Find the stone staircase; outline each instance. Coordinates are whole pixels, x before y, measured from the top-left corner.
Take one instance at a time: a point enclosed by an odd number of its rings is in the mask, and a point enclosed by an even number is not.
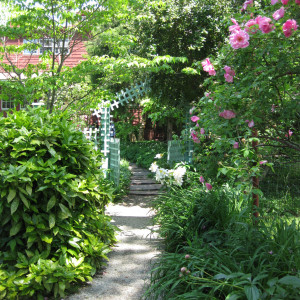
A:
[[[151,172],[145,169],[140,168],[136,165],[131,163],[130,168],[130,169],[132,173],[131,180],[129,195],[143,195],[145,196],[156,195],[160,194],[160,190],[162,186],[163,185],[156,183],[155,179],[149,178],[149,174],[151,174]]]

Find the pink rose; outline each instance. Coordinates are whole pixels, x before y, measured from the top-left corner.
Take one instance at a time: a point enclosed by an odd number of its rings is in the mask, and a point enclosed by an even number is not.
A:
[[[202,183],[206,182],[205,181],[203,176],[200,176],[199,181]]]
[[[216,71],[215,71],[213,66],[210,61],[209,58],[205,58],[207,59],[201,63],[203,67],[203,70],[209,73],[209,75],[214,75],[212,76],[216,75]]]
[[[300,5],[300,0],[295,0],[295,3],[299,5]]]
[[[194,105],[189,111],[189,114],[192,114],[195,109]]]
[[[288,37],[292,35],[292,30],[296,31],[298,26],[296,21],[292,19],[290,19],[286,21],[283,25],[283,32],[286,37]]]
[[[281,0],[281,1],[283,5],[287,5],[289,1],[290,0]]]
[[[224,118],[227,119],[231,119],[236,117],[235,113],[233,111],[229,110],[225,110],[219,114],[219,116]]]
[[[212,189],[212,185],[208,183],[205,184],[207,189],[210,190]]]
[[[205,134],[205,130],[206,129],[202,128],[201,127],[200,132],[203,136]]]
[[[230,43],[232,47],[232,48],[237,49],[241,48],[245,48],[249,46],[249,36],[247,32],[243,30],[238,30],[240,31],[234,31],[229,37]]]
[[[245,1],[241,10],[242,10],[242,11],[247,9],[248,5],[249,5],[253,3],[253,0],[249,0]]]
[[[234,149],[238,149],[239,147],[239,143],[237,142],[235,142],[233,146]]]
[[[227,82],[233,82],[233,76],[235,76],[235,71],[230,68],[232,67],[226,66],[225,65],[224,69],[226,73],[225,72],[224,76]]]
[[[253,120],[251,120],[248,124],[249,129],[250,128],[254,127],[254,125],[255,125]]]
[[[265,17],[261,17],[259,18],[255,18],[259,20],[258,21],[259,29],[265,34],[270,32],[274,30],[275,29],[274,25],[269,22],[273,21],[269,18]]]
[[[288,132],[289,137],[291,137],[293,133],[290,129]]]
[[[280,9],[274,12],[273,17],[274,20],[278,20],[282,18],[283,17],[285,12],[284,7],[281,7]]]
[[[264,161],[260,161],[259,164],[262,165],[267,163],[267,160],[262,160]]]
[[[271,0],[271,4],[274,5],[280,0]]]
[[[241,29],[239,25],[232,25],[229,27],[229,31],[232,33],[236,31],[242,30]]]
[[[255,20],[254,19],[250,19],[245,25],[245,31],[248,32],[253,33],[253,34],[257,32],[259,30],[256,27],[257,24]]]
[[[192,116],[191,119],[192,122],[196,122],[201,119],[197,116]]]
[[[238,22],[233,18],[231,18],[232,23],[236,25],[238,25]]]

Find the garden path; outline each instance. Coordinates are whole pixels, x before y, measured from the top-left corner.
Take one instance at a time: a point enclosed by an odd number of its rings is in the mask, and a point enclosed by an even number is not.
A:
[[[112,204],[107,207],[106,213],[112,217],[112,221],[120,230],[117,236],[118,242],[109,255],[109,261],[107,266],[101,274],[95,276],[93,282],[84,287],[78,293],[65,298],[69,300],[141,300],[150,278],[151,264],[160,252],[160,240],[158,236],[154,231],[155,229],[152,223],[152,218],[154,214],[150,207],[150,203],[158,192],[160,185],[157,185],[154,180],[148,178],[148,171],[139,168],[135,165],[131,165],[132,173],[130,191],[129,195],[124,198],[122,203]]]

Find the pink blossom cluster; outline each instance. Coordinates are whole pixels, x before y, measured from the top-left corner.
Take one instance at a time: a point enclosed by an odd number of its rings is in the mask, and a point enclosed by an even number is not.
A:
[[[286,21],[283,25],[283,32],[286,37],[290,37],[292,34],[293,29],[295,31],[297,30],[298,26],[296,21],[292,19],[290,19]]]
[[[219,116],[224,118],[227,119],[231,119],[236,117],[235,113],[233,111],[229,110],[224,110],[223,112],[219,113]]]
[[[281,0],[281,2],[283,5],[287,5],[289,1],[290,0]],[[274,5],[280,0],[271,0],[271,4]],[[295,0],[295,3],[299,5],[300,5],[300,0]]]
[[[233,78],[235,75],[235,71],[230,68],[232,67],[226,66],[225,65],[224,69],[226,73],[224,75],[226,81],[229,82],[233,82]]]
[[[216,75],[216,72],[214,68],[209,59],[210,58],[206,58],[205,61],[202,61],[203,70],[209,73],[209,75],[214,75],[212,76]]]
[[[250,120],[245,120],[246,123],[248,123],[248,127],[250,128],[254,127],[255,124],[253,120],[249,121]]]
[[[205,183],[205,181],[204,177],[202,176],[200,176],[199,179],[200,183],[204,183],[206,184],[205,185],[208,190],[211,190],[212,189],[212,185],[209,183]]]
[[[192,138],[195,143],[200,143],[200,140],[199,140],[197,132],[193,131],[192,130],[191,135]]]
[[[242,11],[246,10],[249,5],[253,4],[253,0],[249,0],[245,1],[241,10]]]
[[[245,48],[249,46],[249,40],[250,38],[248,33],[255,34],[259,28],[262,33],[267,34],[275,30],[275,27],[270,18],[263,16],[258,15],[255,19],[248,20],[243,31],[236,20],[232,18],[231,21],[235,24],[229,27],[230,34],[229,39],[231,45],[233,49]],[[283,24],[283,32],[286,38],[292,35],[293,31],[297,30],[298,26],[296,20],[290,19]],[[273,13],[273,19],[277,21],[284,17],[285,11],[284,7],[282,7]],[[249,0],[249,1],[244,2],[242,10],[246,10],[248,6],[254,2]],[[287,5],[290,0],[281,0],[282,5]],[[271,4],[274,5],[279,1],[277,0],[271,0]],[[296,4],[300,5],[300,0],[295,0]]]

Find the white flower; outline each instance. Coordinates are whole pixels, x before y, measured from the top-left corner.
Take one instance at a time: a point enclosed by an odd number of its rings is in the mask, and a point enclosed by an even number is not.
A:
[[[156,172],[158,168],[157,163],[155,162],[153,162],[150,167],[149,170],[152,172]]]
[[[168,170],[161,168],[160,170],[159,167],[156,171],[156,180],[159,181],[160,181],[166,178],[167,176],[168,178]]]
[[[160,159],[163,157],[163,154],[157,154],[155,157],[155,158]]]

